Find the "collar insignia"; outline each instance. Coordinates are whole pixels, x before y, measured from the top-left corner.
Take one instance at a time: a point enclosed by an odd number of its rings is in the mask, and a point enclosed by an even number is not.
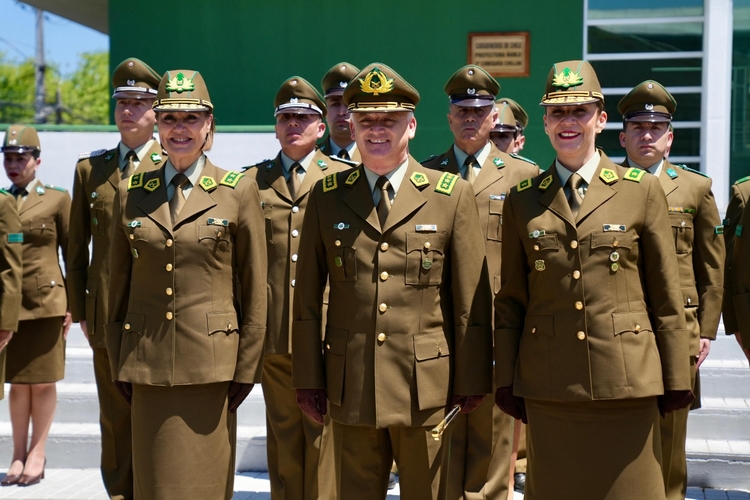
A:
[[[205,190],[203,191],[209,192],[216,188],[218,185],[215,180],[211,177],[207,176],[202,176],[199,181],[199,185]]]
[[[327,163],[323,160],[318,160],[317,163],[321,170],[326,170],[328,167]]]
[[[441,161],[440,166],[445,166],[449,164],[449,159],[447,158],[445,158]]]
[[[152,153],[150,156],[151,159],[154,164],[157,164],[161,162],[162,161],[162,157],[157,153]]]
[[[669,177],[673,179],[678,177],[678,175],[676,171],[673,168],[669,167],[666,172]]]
[[[39,186],[37,186],[35,190],[39,195],[43,195],[45,194],[45,190],[43,187]]]
[[[168,81],[164,89],[169,92],[174,92],[181,93],[187,91],[191,91],[195,89],[195,86],[192,79],[186,78],[182,72],[180,72],[172,79]]]
[[[393,90],[394,80],[387,78],[383,72],[377,68],[373,68],[367,75],[364,80],[359,79],[360,87],[363,92],[377,96],[377,95],[387,93]]]
[[[154,191],[159,187],[161,183],[159,178],[157,177],[150,180],[144,185],[144,189],[149,192],[153,192]]]
[[[609,185],[617,181],[619,178],[615,171],[607,168],[603,168],[600,173],[599,177],[607,184]]]
[[[351,186],[358,180],[361,174],[360,170],[356,170],[351,173],[350,173],[345,182],[346,185]]]
[[[559,73],[556,73],[553,78],[552,85],[556,87],[568,88],[572,86],[577,86],[583,84],[584,81],[580,74],[573,72],[570,68],[566,67]]]
[[[504,161],[500,158],[495,158],[494,157],[493,162],[497,167],[501,167],[504,166]]]
[[[418,188],[424,186],[429,185],[429,181],[423,173],[419,172],[415,172],[411,175],[410,179],[414,185]]]
[[[549,175],[543,179],[539,186],[539,190],[544,191],[546,191],[553,182],[554,179],[552,174]]]
[[[113,156],[114,158],[114,154],[115,153],[111,152],[105,156],[105,160],[108,161],[112,160]]]

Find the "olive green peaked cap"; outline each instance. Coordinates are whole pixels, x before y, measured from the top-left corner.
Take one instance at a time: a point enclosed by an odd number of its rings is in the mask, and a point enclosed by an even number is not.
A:
[[[605,102],[601,87],[594,69],[588,61],[573,60],[555,63],[552,67],[547,80],[546,90],[541,102],[542,106],[584,104],[600,101]]]
[[[466,65],[455,72],[449,79],[444,87],[444,91],[448,94],[451,104],[463,107],[480,107],[493,105],[497,94],[499,93],[500,87],[499,83],[487,72],[479,66],[473,65]]]
[[[306,114],[317,114],[325,117],[327,109],[324,98],[312,84],[303,78],[298,76],[292,76],[283,82],[276,94],[274,102],[275,110],[274,116],[283,113]]]
[[[505,97],[501,97],[496,100],[496,105],[500,110],[502,102],[503,103],[507,104],[511,109],[516,121],[520,124],[521,128],[525,128],[528,124],[528,120],[529,118],[527,113],[521,105],[512,99]]]
[[[0,149],[3,153],[22,153],[30,151],[41,151],[40,141],[36,129],[29,125],[19,124],[13,124],[6,131],[3,145]]]
[[[205,81],[200,73],[194,70],[183,69],[166,71],[159,84],[156,100],[153,105],[153,109],[158,112],[165,111],[197,112],[204,111],[212,111],[213,108]]]
[[[347,62],[340,62],[332,67],[323,77],[321,82],[321,86],[326,97],[334,95],[342,95],[349,83],[360,70],[355,66]]]
[[[112,75],[112,85],[114,88],[113,98],[145,98],[152,99],[156,97],[157,91],[161,77],[160,75],[144,62],[136,58],[131,57],[121,62],[115,69]]]
[[[351,112],[382,112],[413,111],[420,100],[419,92],[402,77],[391,68],[383,63],[376,62],[370,64],[358,73],[350,82],[343,94],[343,99]]]
[[[631,90],[627,95],[622,98],[618,104],[618,109],[623,116],[624,121],[670,122],[677,106],[676,101],[670,92],[659,83],[653,80],[646,80]]]
[[[518,128],[516,123],[516,119],[509,104],[505,103],[498,104],[498,121],[492,130],[492,132],[517,132]]]

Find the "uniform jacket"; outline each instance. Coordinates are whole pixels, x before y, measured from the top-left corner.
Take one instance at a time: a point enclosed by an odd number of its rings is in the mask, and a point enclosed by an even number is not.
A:
[[[268,284],[270,288],[267,337],[264,352],[271,354],[287,354],[291,352],[292,301],[296,275],[299,244],[303,218],[310,192],[314,185],[326,175],[350,169],[349,165],[332,159],[316,150],[295,199],[291,198],[284,173],[280,152],[274,160],[268,160],[248,168],[245,172],[248,176],[255,179],[258,184],[265,222],[266,242],[268,261]]]
[[[16,199],[6,191],[0,189],[0,329],[5,330],[16,331],[17,329],[22,297],[21,291],[22,285],[22,238],[21,223],[16,208]]]
[[[237,173],[229,174],[206,160],[199,185],[193,186],[173,229],[164,180],[164,164],[158,170],[135,175],[119,185],[113,212],[113,228],[110,258],[109,323],[105,326],[107,345],[114,379],[140,384],[165,386],[208,383],[232,380],[244,383],[257,383],[260,379],[267,306],[266,255],[261,204],[256,182]],[[237,278],[240,294],[234,294],[233,277]]]
[[[501,249],[503,206],[506,195],[510,188],[516,185],[521,181],[538,175],[541,171],[536,164],[515,158],[508,154],[502,152],[491,143],[491,150],[473,185],[481,226],[486,240],[485,245],[489,272],[493,293],[497,293],[500,287]],[[456,159],[453,146],[445,153],[422,162],[425,167],[460,175],[460,166]]]
[[[495,368],[498,387],[513,386],[515,395],[543,400],[572,401],[636,398],[658,395],[666,390],[686,390],[690,388],[688,341],[679,283],[678,268],[664,193],[657,179],[642,171],[613,164],[603,153],[575,223],[555,167],[511,190],[504,205],[502,286],[495,300]]]
[[[62,316],[67,313],[67,300],[63,275],[59,260],[58,247],[62,250],[63,261],[67,256],[68,228],[71,200],[68,192],[64,189],[35,183],[27,186],[28,194],[19,211],[23,235],[23,262],[22,299],[19,320],[26,320]]]
[[[339,152],[338,150],[334,151],[330,141],[330,135],[323,140],[319,147],[320,152],[327,156],[337,156]],[[357,148],[350,159],[355,165],[361,163],[361,156],[358,148]]]
[[[734,248],[737,229],[745,207],[750,196],[750,176],[737,180],[731,187],[730,201],[726,211],[726,217],[724,221],[724,234],[726,249],[726,255],[724,281],[725,290],[723,304],[723,318],[725,330],[728,334],[739,331],[739,327],[735,310],[734,302],[737,274],[734,270]],[[740,260],[744,259],[740,255]]]
[[[678,261],[683,302],[686,312],[697,308],[697,321],[695,314],[686,314],[687,327],[690,334],[690,355],[697,355],[700,351],[699,337],[715,339],[720,317],[723,289],[725,246],[721,221],[711,188],[713,180],[702,175],[674,165],[665,160],[658,178],[667,198],[670,222]],[[623,166],[629,167],[626,159]]]
[[[91,156],[85,155],[76,165],[73,188],[67,269],[67,284],[69,301],[73,322],[85,320],[87,324],[89,342],[92,347],[103,348],[105,344],[103,325],[107,322],[107,295],[109,283],[109,256],[113,201],[121,178],[119,148],[96,151]],[[161,146],[155,141],[138,168],[138,172],[155,170],[163,160]]]
[[[750,211],[745,204],[738,222],[735,227],[734,232],[731,269],[731,287],[727,291],[732,300],[734,315],[730,318],[730,322],[736,321],[735,327],[731,331],[727,325],[727,331],[741,332],[743,346],[750,346],[750,267],[747,262],[750,251]],[[738,199],[743,199],[748,192],[743,183],[733,185],[732,198],[727,213],[727,217],[730,221],[736,217],[736,208],[739,203]],[[725,323],[728,318],[725,314]]]
[[[293,387],[327,389],[331,419],[347,424],[375,426],[424,426],[438,423],[452,395],[486,394],[491,391],[491,294],[487,273],[482,234],[470,185],[456,176],[427,169],[410,157],[406,173],[382,231],[363,166],[327,177],[312,190],[304,221],[298,273],[294,301],[293,348]],[[323,293],[327,278],[331,283],[323,356],[319,347]]]

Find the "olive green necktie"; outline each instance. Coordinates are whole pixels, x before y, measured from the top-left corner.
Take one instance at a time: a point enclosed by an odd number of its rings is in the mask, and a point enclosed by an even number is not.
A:
[[[582,177],[578,173],[573,173],[567,182],[570,190],[568,200],[573,216],[576,220],[582,204],[583,199],[579,191],[580,188],[584,181]]]
[[[464,175],[464,179],[468,181],[472,186],[475,181],[476,175],[474,169],[477,162],[476,158],[472,155],[468,155],[464,163],[465,170]]]
[[[135,161],[137,157],[136,152],[130,149],[126,155],[127,162],[122,172],[122,180],[127,179],[135,173]]]
[[[377,206],[377,212],[381,227],[383,227],[391,208],[391,202],[389,192],[391,185],[390,181],[384,176],[380,176],[376,182],[376,187],[380,189],[381,196]]]
[[[171,182],[175,187],[175,189],[172,198],[169,203],[170,210],[173,226],[176,221],[180,212],[186,201],[184,189],[190,181],[184,173],[179,173],[174,176]]]
[[[287,183],[290,194],[292,200],[295,200],[301,184],[299,176],[299,171],[302,167],[298,162],[294,162],[291,167],[289,173],[289,179]]]

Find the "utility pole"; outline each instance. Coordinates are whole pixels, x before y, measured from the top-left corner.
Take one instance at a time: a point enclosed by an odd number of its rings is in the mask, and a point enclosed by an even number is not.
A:
[[[44,59],[43,15],[43,10],[39,9],[35,9],[36,13],[36,50],[35,73],[35,123],[46,123],[47,119],[45,107],[45,77],[46,67]]]

